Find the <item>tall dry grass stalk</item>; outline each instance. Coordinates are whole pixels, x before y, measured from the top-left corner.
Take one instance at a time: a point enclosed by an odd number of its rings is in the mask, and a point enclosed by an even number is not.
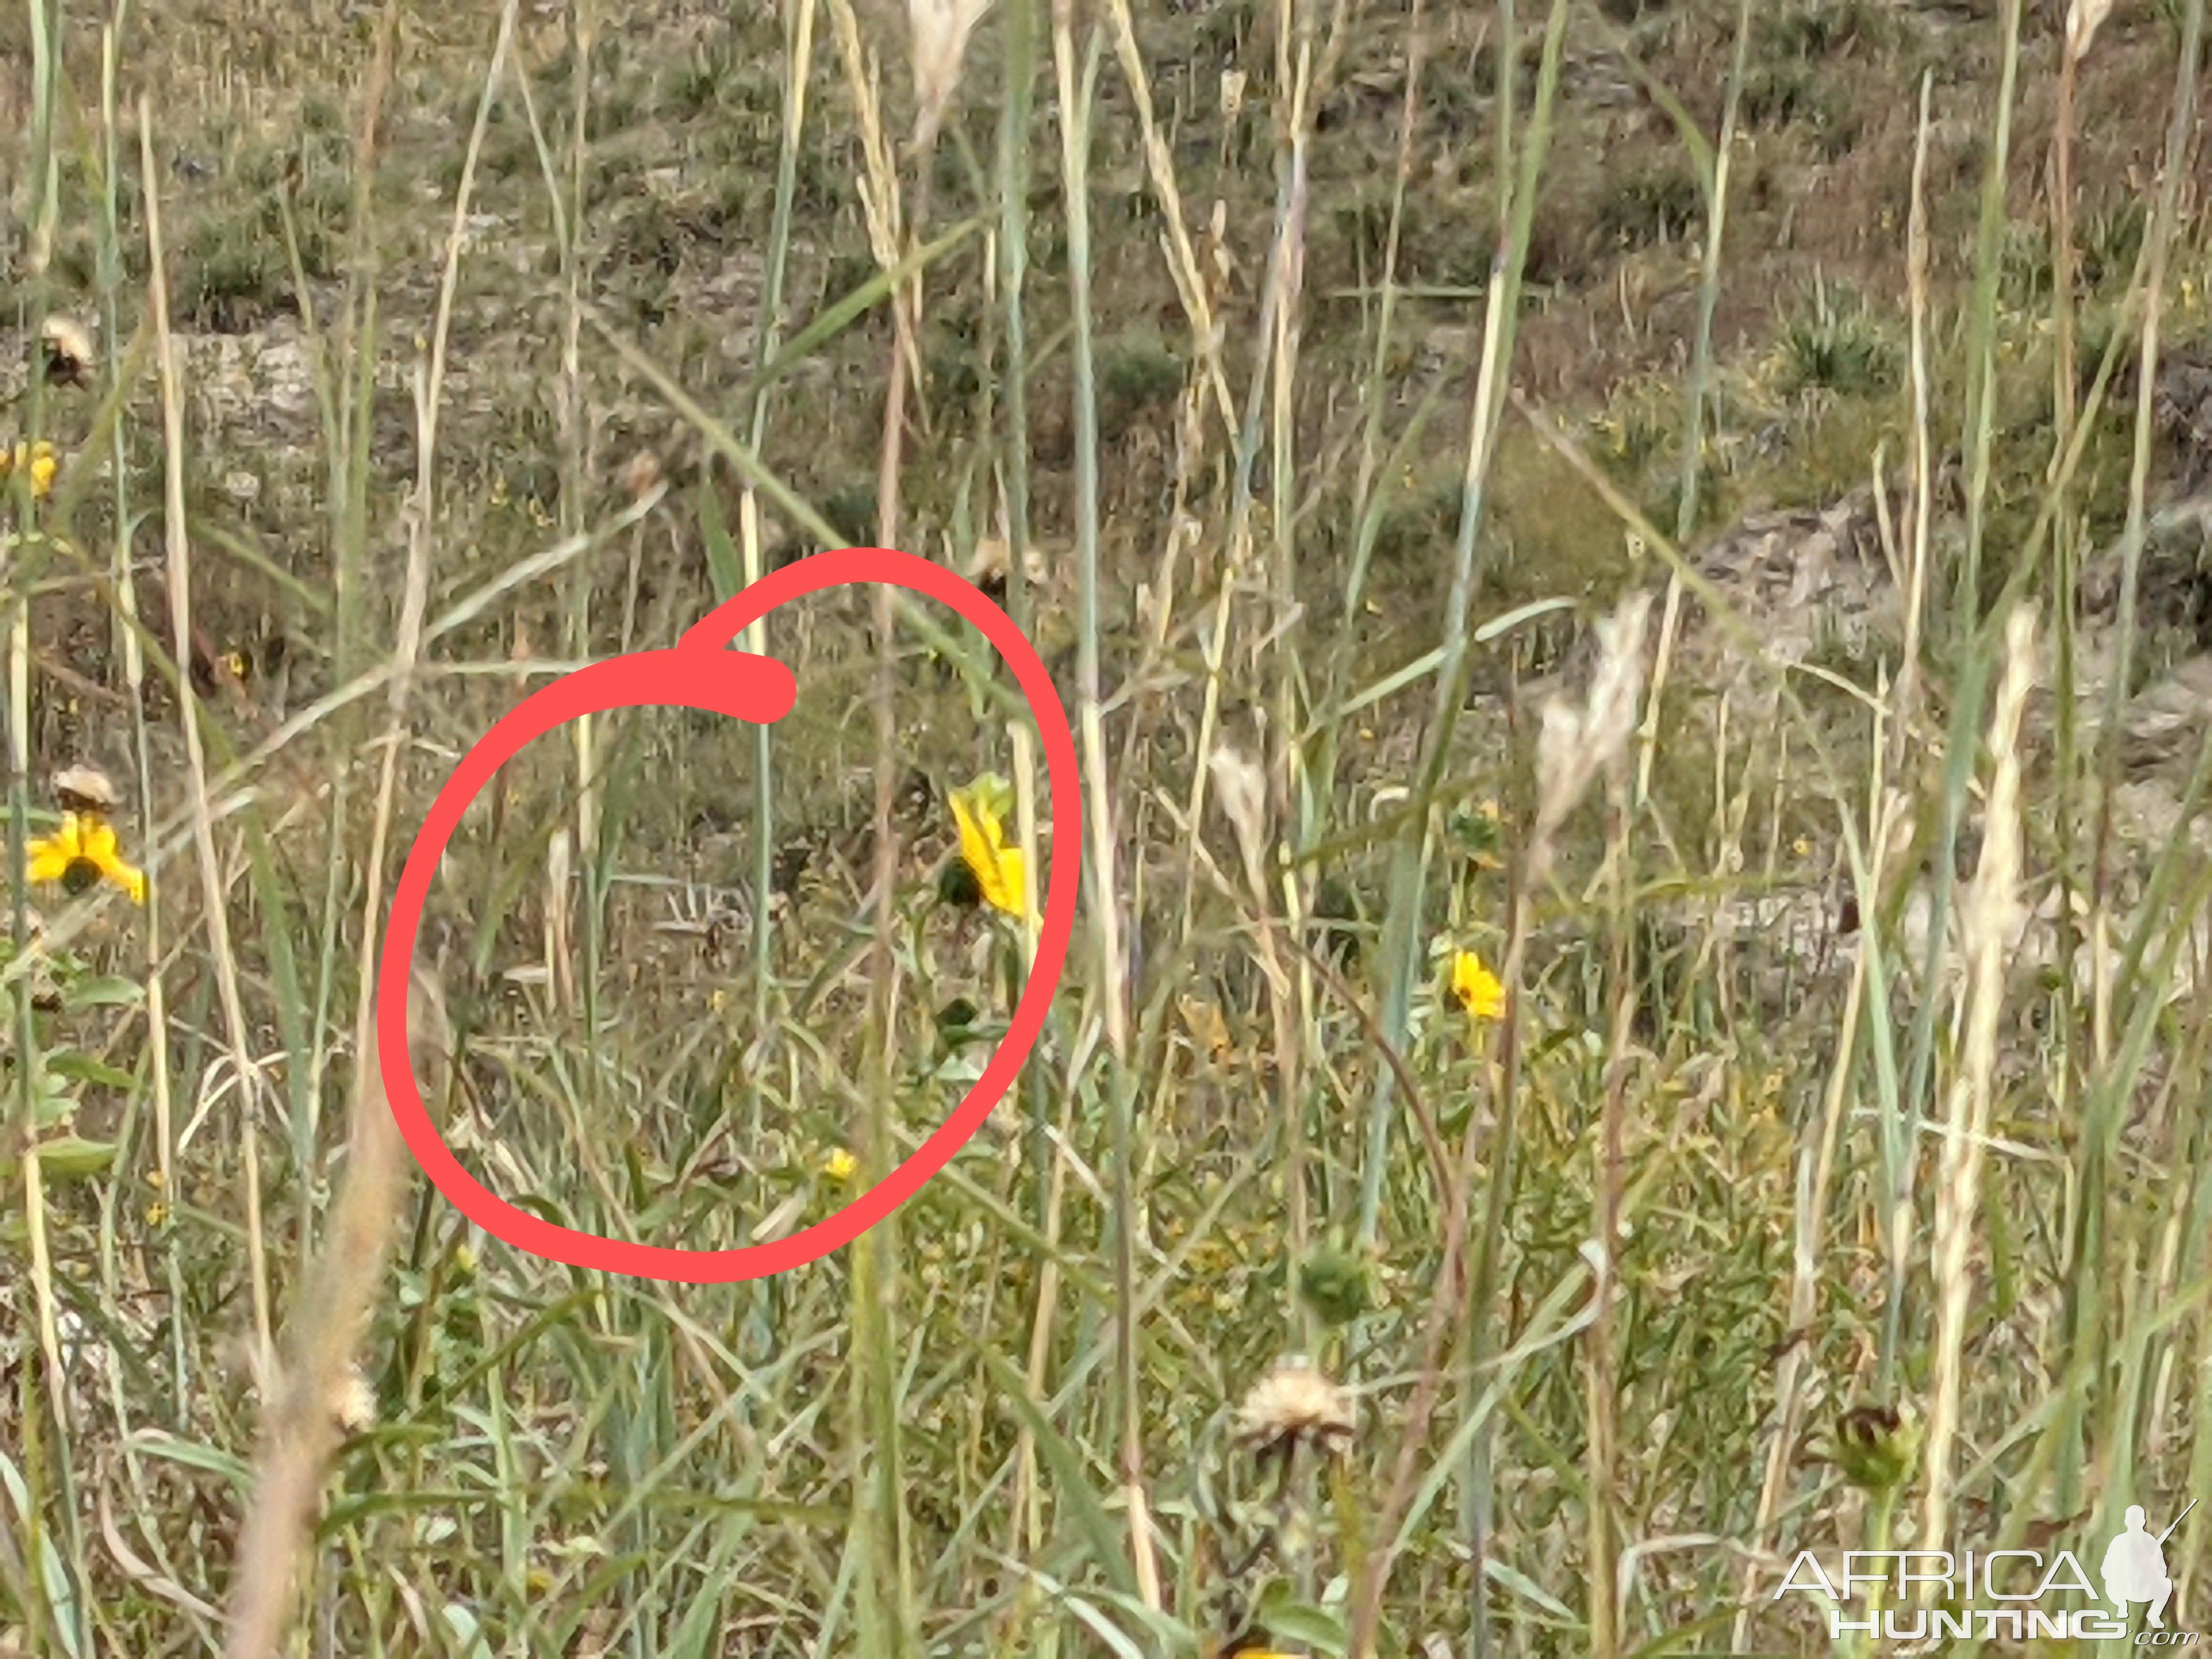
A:
[[[1621,1649],[1624,1619],[1619,1470],[1621,1340],[1613,1313],[1623,1237],[1622,1217],[1628,1086],[1638,1058],[1633,1028],[1638,994],[1631,846],[1638,802],[1627,754],[1630,735],[1636,730],[1645,672],[1644,635],[1650,605],[1649,594],[1638,594],[1599,625],[1599,665],[1586,708],[1572,725],[1575,745],[1591,751],[1596,776],[1605,782],[1608,811],[1606,857],[1610,916],[1610,1022],[1593,1178],[1596,1212],[1584,1382],[1587,1438],[1589,1644],[1593,1659],[1613,1659]],[[1553,750],[1555,732],[1564,737],[1568,722],[1553,718],[1556,702],[1547,708],[1538,756],[1540,823],[1557,787],[1552,770],[1578,770]]]
[[[2080,67],[2111,8],[2112,0],[2069,0],[2059,66],[2049,183],[2055,349],[2053,362],[2054,459],[2063,452],[2075,419],[2079,390],[2075,335],[2078,304],[2074,220],[2075,187],[2073,162],[2078,122],[2077,104]]]
[[[2120,583],[2098,755],[2086,941],[2090,955],[2087,1109],[2075,1150],[2075,1181],[2066,1267],[2064,1320],[2081,1382],[2063,1399],[2053,1457],[2061,1504],[2073,1508],[2081,1498],[2087,1440],[2088,1378],[2112,1355],[2109,1279],[2122,1270],[2112,1227],[2117,1128],[2123,1101],[2145,1058],[2138,1031],[2149,1010],[2139,1008],[2132,1020],[2119,1003],[2126,980],[2114,977],[2113,934],[2129,931],[2118,908],[2115,806],[2122,775],[2120,711],[2134,689],[2142,566],[2145,546],[2166,286],[2197,143],[2197,82],[2203,45],[2204,0],[2185,0],[2155,207],[2129,295],[2142,309],[2126,518],[2120,541]],[[2132,1382],[2140,1372],[2132,1363],[2122,1373]]]
[[[2090,933],[2094,984],[2092,1015],[2094,1064],[2105,1066],[2112,1055],[2113,988],[2106,968],[2112,920],[2113,803],[2120,781],[2120,710],[2133,692],[2142,555],[2147,539],[2149,488],[2167,280],[2196,134],[2197,78],[2203,31],[2203,0],[2189,0],[2171,105],[2156,207],[2149,228],[2142,287],[2143,317],[2137,367],[2127,514],[2121,541],[2121,574],[2116,623],[2117,655],[2106,681]],[[2084,51],[2096,25],[2086,13],[2081,28],[2069,28],[2069,50],[2077,33]]]
[[[1887,768],[1893,777],[1901,767],[1917,712],[1922,638],[1926,599],[1936,460],[1930,441],[1930,374],[1928,341],[1929,315],[1929,246],[1926,186],[1933,72],[1922,76],[1911,185],[1906,256],[1910,344],[1908,365],[1913,416],[1910,452],[1910,508],[1905,546],[1904,637],[1893,695]]]
[[[1971,629],[1984,614],[1980,582],[1996,425],[1998,289],[2001,276],[2000,244],[2005,222],[2012,132],[2016,100],[2023,0],[1999,0],[1998,31],[2002,47],[2000,81],[1990,117],[1990,139],[1984,155],[1982,191],[1973,265],[1974,285],[1966,320],[1966,380],[1961,448],[1965,468],[1966,501],[1965,547],[1952,594],[1954,614],[1961,624]]]
[[[2024,605],[2013,611],[2005,622],[2005,662],[1987,735],[1992,769],[1976,873],[1964,899],[1960,928],[1966,981],[1960,1069],[1947,1097],[1938,1172],[1931,1267],[1937,1316],[1926,1445],[1927,1489],[1919,1536],[1923,1541],[1947,1539],[1954,1490],[1953,1448],[1960,1431],[1966,1332],[1975,1278],[1972,1259],[1977,1238],[1998,1044],[1998,1023],[2006,999],[2006,978],[2021,913],[2021,725],[2035,677],[2033,613]]]
[[[911,7],[908,51],[918,99],[915,199],[908,213],[884,121],[875,68],[850,0],[830,0],[833,29],[859,125],[865,168],[860,191],[872,251],[890,288],[895,329],[889,352],[877,476],[877,544],[897,546],[909,400],[924,384],[918,345],[923,308],[923,271],[901,282],[913,238],[927,225],[935,134],[957,81],[967,36],[981,9],[963,0]],[[886,1217],[860,1242],[853,1267],[854,1536],[861,1547],[860,1640],[864,1656],[904,1656],[920,1644],[904,1478],[904,1447],[894,1349],[901,1275],[895,1218]],[[883,1180],[896,1160],[900,975],[894,954],[898,855],[895,801],[902,776],[896,710],[899,614],[890,588],[878,585],[873,596],[875,784],[867,1088],[858,1129],[866,1179]]]
[[[1277,1082],[1276,1100],[1284,1139],[1283,1169],[1286,1202],[1286,1260],[1294,1265],[1305,1260],[1310,1227],[1304,1121],[1305,1107],[1298,1088],[1301,1054],[1311,1021],[1297,1012],[1310,1006],[1310,995],[1295,999],[1280,939],[1297,938],[1296,887],[1285,878],[1279,886],[1270,876],[1274,839],[1267,779],[1259,764],[1227,744],[1217,744],[1209,758],[1215,797],[1231,827],[1250,900],[1259,963],[1267,988]],[[1295,1270],[1285,1275],[1286,1334],[1291,1347],[1309,1353],[1315,1347],[1315,1331],[1295,1293]],[[1300,956],[1300,986],[1311,984],[1311,969]]]
[[[557,386],[557,434],[567,485],[559,490],[559,526],[566,538],[582,533],[586,480],[594,464],[585,405],[585,377],[581,349],[583,279],[591,160],[591,94],[601,21],[596,0],[572,0],[569,13],[571,43],[574,65],[566,198],[549,184],[560,241],[562,301],[560,363]],[[587,1024],[596,1018],[601,939],[600,826],[605,810],[598,716],[586,713],[569,725],[575,781],[575,850],[584,878],[584,964],[581,1009]],[[565,653],[571,660],[588,659],[593,582],[574,583],[562,623]],[[508,46],[505,21],[496,56],[502,58]],[[450,305],[450,291],[441,294],[441,310]],[[421,486],[427,504],[427,480]]]
[[[189,673],[179,672],[174,684],[186,756],[190,803],[210,939],[238,1096],[240,1142],[257,1361],[266,1370],[273,1359],[273,1321],[263,1220],[260,1162],[261,1114],[267,1091],[248,1033],[228,924],[228,888],[216,843],[199,708]],[[150,101],[142,98],[139,107],[141,161],[145,184],[151,301],[157,350],[165,462],[164,525],[174,662],[191,662],[191,555],[185,511],[186,465],[180,346],[171,333]]]
[[[1277,147],[1280,289],[1267,343],[1271,446],[1269,460],[1272,611],[1267,637],[1273,669],[1273,705],[1267,761],[1267,809],[1277,826],[1293,826],[1298,803],[1311,797],[1306,745],[1299,740],[1309,678],[1303,658],[1304,615],[1299,602],[1297,396],[1304,312],[1308,223],[1311,203],[1310,159],[1317,100],[1313,10],[1279,0],[1276,27],[1278,89],[1287,100],[1287,120],[1279,125]],[[1297,958],[1295,988],[1289,980],[1270,926],[1261,936],[1274,1042],[1277,1112],[1284,1135],[1284,1179],[1288,1197],[1287,1255],[1292,1264],[1306,1260],[1311,1231],[1307,1078],[1321,1061],[1315,1024],[1315,981],[1303,957]],[[1309,904],[1311,871],[1285,860],[1273,876],[1277,898],[1261,902],[1263,914],[1279,908],[1286,937],[1298,937]],[[1286,1341],[1309,1353],[1317,1346],[1318,1327],[1285,1283]],[[1297,1589],[1302,1596],[1311,1595],[1311,1559],[1300,1553]],[[1247,851],[1248,879],[1258,860]]]
[[[774,358],[781,336],[799,161],[805,131],[818,8],[816,0],[797,0],[786,9],[787,70],[781,112],[775,202],[770,228],[765,289],[753,352],[756,364],[765,365]],[[752,877],[757,907],[751,943],[754,1031],[763,1049],[769,1041],[775,931],[766,924],[766,896],[773,890],[775,840],[774,734],[771,726],[760,725],[752,731],[754,830]],[[768,568],[758,486],[748,478],[743,482],[739,520],[744,583],[759,582]],[[755,394],[746,441],[753,453],[760,452],[768,436],[771,386],[763,382]],[[749,1091],[750,1129],[757,1136],[764,1127],[764,1098],[757,1072]],[[768,650],[768,619],[763,617],[747,629],[744,649],[764,655]],[[702,486],[707,493],[716,487],[711,475]]]
[[[1388,228],[1384,239],[1380,289],[1363,390],[1362,432],[1350,504],[1357,530],[1343,588],[1343,615],[1361,615],[1366,598],[1374,551],[1390,493],[1383,447],[1384,418],[1397,393],[1389,362],[1401,299],[1400,278],[1407,189],[1413,175],[1416,139],[1429,45],[1423,0],[1413,0],[1407,23],[1406,88],[1400,106]],[[1300,823],[1301,846],[1311,845],[1328,822],[1335,790],[1350,674],[1358,640],[1352,630],[1344,629],[1329,646],[1319,705],[1323,718],[1310,772],[1309,821]],[[1408,423],[1408,437],[1421,430],[1419,416]]]
[[[364,1085],[352,1096],[346,1166],[333,1203],[320,1259],[308,1274],[289,1340],[289,1353],[268,1401],[252,1500],[240,1534],[234,1572],[225,1659],[279,1659],[304,1581],[324,1483],[345,1432],[355,1358],[375,1310],[409,1181],[410,1158],[391,1110],[373,1029],[362,1033]],[[410,979],[409,1018],[416,1080],[428,1100],[442,1093],[440,1073],[450,1057],[451,1033],[441,988],[419,963]]]
[[[1926,192],[1933,75],[1923,73],[1916,134],[1906,250],[1910,389],[1913,419],[1910,441],[1907,520],[1889,557],[1901,569],[1904,606],[1902,647],[1886,707],[1876,713],[1888,735],[1874,783],[1870,854],[1854,854],[1862,916],[1881,915],[1884,849],[1911,833],[1911,781],[1905,772],[1911,743],[1920,728],[1923,643],[1926,629],[1936,460],[1931,439],[1928,203]],[[1914,1255],[1915,1193],[1919,1165],[1901,1098],[1887,1022],[1876,1020],[1870,1028],[1881,1110],[1880,1141],[1887,1272],[1876,1391],[1887,1403],[1893,1386]],[[1854,967],[1855,993],[1862,981],[1871,1007],[1884,1006],[1888,993],[1879,930],[1863,927],[1861,956]],[[1838,1045],[1832,1106],[1851,1071],[1850,1044]],[[1815,1215],[1825,1207],[1826,1194],[1823,1188],[1810,1194]],[[1877,483],[1877,499],[1886,501],[1886,489]]]
[[[1088,799],[1084,837],[1092,898],[1094,957],[1108,1030],[1108,1109],[1112,1158],[1111,1220],[1117,1477],[1127,1519],[1129,1559],[1138,1595],[1148,1612],[1162,1606],[1159,1572],[1145,1468],[1143,1381],[1136,1303],[1136,1258],[1143,1210],[1136,1181],[1134,1092],[1116,848],[1106,771],[1099,666],[1100,502],[1098,400],[1092,333],[1090,153],[1102,40],[1101,25],[1088,25],[1079,64],[1073,0],[1053,0],[1051,32],[1067,226],[1070,307],[1073,319],[1077,556],[1082,601],[1079,640],[1079,703]],[[1172,194],[1172,171],[1155,177]],[[1116,27],[1126,24],[1126,13],[1116,0]],[[1139,95],[1148,122],[1148,88]]]
[[[60,1325],[61,1295],[49,1225],[47,1176],[40,1146],[38,1036],[32,984],[23,978],[12,986],[9,1018],[14,1073],[7,1101],[0,1103],[0,1133],[19,1153],[23,1218],[36,1338],[21,1390],[24,1549],[17,1555],[12,1526],[0,1587],[27,1586],[49,1561],[68,1559],[80,1584],[85,1580],[68,1385]],[[0,540],[0,582],[4,582],[7,623],[8,782],[6,853],[11,872],[22,871],[27,855],[31,745],[32,599],[47,559],[36,538],[17,532],[33,500],[27,468],[15,467],[0,494],[9,531]],[[58,12],[29,7],[30,119],[24,135],[31,198],[21,265],[24,296],[38,312],[45,309],[58,228],[63,68]],[[33,1644],[52,1641],[65,1649],[88,1638],[91,1619],[80,1600],[19,1591]],[[16,967],[35,954],[27,882],[11,878],[9,943]],[[23,414],[28,441],[45,433],[44,388],[34,376]],[[12,103],[19,86],[14,64],[0,64],[0,103]],[[0,201],[13,202],[13,179],[0,181]],[[49,1504],[60,1520],[58,1539],[49,1529]]]
[[[2051,592],[2057,597],[2051,629],[2056,714],[2054,803],[2058,823],[2071,825],[2078,821],[2081,786],[2076,605],[2081,539],[2059,471],[2078,423],[2079,382],[2077,331],[2080,306],[2074,213],[2076,192],[2074,167],[2080,66],[2110,9],[2109,0],[2070,0],[2061,57],[2050,178],[2052,290],[2054,431],[2050,465],[2053,488]],[[2073,1116],[2083,1091],[2082,1045],[2077,1038],[2074,968],[2081,942],[2075,902],[2085,875],[2071,855],[2059,860],[2061,1027],[2063,1060],[2057,1069],[2060,1109]]]
[[[1186,822],[1201,823],[1214,773],[1211,759],[1219,734],[1222,700],[1235,625],[1234,601],[1244,586],[1246,571],[1253,556],[1254,479],[1269,389],[1274,390],[1277,509],[1280,514],[1285,483],[1282,471],[1291,434],[1286,410],[1295,369],[1295,315],[1303,269],[1306,193],[1304,179],[1304,143],[1294,135],[1278,185],[1276,220],[1269,250],[1255,334],[1255,370],[1249,384],[1243,416],[1231,430],[1235,469],[1224,538],[1226,550],[1209,626],[1204,635],[1205,690],[1199,720],[1196,761],[1190,769]],[[1194,921],[1199,844],[1194,837],[1187,847],[1182,880],[1183,902],[1177,937],[1180,944],[1190,939]],[[1267,637],[1277,641],[1292,623],[1281,599],[1287,557],[1285,526],[1278,520],[1273,566],[1278,605]],[[1295,719],[1283,713],[1280,699],[1286,679],[1278,677],[1278,744],[1287,743]],[[1196,303],[1185,300],[1186,314],[1194,331],[1201,326],[1203,293]],[[1276,782],[1287,785],[1288,753],[1279,750]],[[1302,92],[1292,90],[1292,120],[1303,118]],[[1284,1076],[1286,1089],[1293,1085],[1293,1076]],[[1285,660],[1279,641],[1276,661]]]
[[[1203,379],[1228,435],[1233,442],[1240,425],[1222,350],[1223,334],[1214,311],[1212,290],[1206,280],[1188,230],[1191,221],[1185,210],[1169,141],[1158,119],[1150,77],[1137,39],[1129,0],[1106,0],[1116,58],[1134,101],[1147,172],[1166,225],[1161,239],[1167,267],[1188,321],[1191,340],[1203,366]],[[1067,0],[1054,0],[1055,20],[1067,7]]]
[[[1028,203],[1039,0],[1006,0],[1000,9],[1003,76],[997,158],[1000,219],[994,280],[1002,315],[1000,471],[1000,530],[1006,550],[1008,615],[1025,632],[1031,626],[1028,293]],[[1033,1398],[1046,1393],[1061,1285],[1057,1248],[1067,1165],[1051,1141],[1045,1075],[1033,1062],[1023,1078],[1030,1104],[1027,1161],[1034,1174],[1037,1222],[1048,1245],[1030,1312],[1024,1379]],[[1035,1555],[1043,1546],[1044,1508],[1034,1430],[1025,1419],[1017,1431],[1007,1518],[1007,1553]],[[1037,870],[1034,737],[1026,721],[1013,719],[1018,837],[1025,871]],[[1012,1632],[1034,1614],[1041,1595],[1032,1582],[1010,1609],[1005,1628]],[[1033,967],[1038,943],[1035,917],[1024,915],[1021,964],[1025,975]]]

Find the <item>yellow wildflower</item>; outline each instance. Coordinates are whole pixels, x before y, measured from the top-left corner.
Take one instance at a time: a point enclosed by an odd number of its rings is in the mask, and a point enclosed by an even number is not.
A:
[[[0,451],[0,480],[12,476],[17,468],[27,468],[33,498],[42,498],[50,495],[59,468],[58,456],[52,442],[42,441],[33,444],[17,441],[10,450]]]
[[[143,872],[121,859],[114,829],[97,815],[66,813],[57,835],[29,842],[27,878],[33,883],[60,882],[70,894],[77,895],[103,878],[125,891],[135,904],[145,902],[146,878]]]
[[[831,1180],[841,1183],[850,1180],[857,1170],[858,1163],[854,1155],[842,1146],[832,1150],[823,1160],[823,1172]]]
[[[1011,788],[996,775],[986,775],[969,788],[952,792],[951,804],[957,826],[962,859],[975,878],[984,901],[1004,913],[1021,920],[1028,912],[1025,873],[1021,851],[1006,844],[1004,819],[1011,802]]]
[[[1455,952],[1453,966],[1453,990],[1472,1020],[1476,1022],[1502,1019],[1506,1008],[1504,985],[1472,950]]]

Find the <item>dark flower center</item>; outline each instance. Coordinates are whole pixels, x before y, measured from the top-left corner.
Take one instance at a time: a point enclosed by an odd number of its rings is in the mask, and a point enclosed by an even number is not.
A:
[[[946,902],[961,908],[972,908],[981,903],[983,896],[981,884],[975,872],[963,860],[956,860],[946,869],[939,882],[939,895]]]

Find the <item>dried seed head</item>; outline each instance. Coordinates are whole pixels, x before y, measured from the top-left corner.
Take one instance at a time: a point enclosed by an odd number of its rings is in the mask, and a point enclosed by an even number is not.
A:
[[[2069,58],[2077,64],[2087,55],[2098,29],[2112,10],[2113,0],[2070,0],[2066,21],[2066,44]]]
[[[53,777],[52,787],[58,804],[66,811],[104,816],[112,812],[118,798],[111,779],[100,769],[86,764],[66,769]]]
[[[1248,878],[1257,893],[1264,888],[1264,867],[1261,855],[1266,842],[1267,817],[1265,780],[1259,765],[1224,744],[1217,747],[1210,757],[1210,768],[1218,803],[1234,829]]]
[[[375,1425],[378,1418],[376,1401],[371,1387],[358,1368],[350,1365],[338,1385],[332,1403],[332,1416],[342,1432],[348,1435],[360,1434]]]
[[[1286,1359],[1254,1385],[1237,1409],[1237,1437],[1244,1445],[1263,1455],[1279,1452],[1287,1455],[1303,1443],[1331,1455],[1346,1448],[1355,1435],[1357,1422],[1352,1401],[1341,1388],[1300,1358]]]
[[[989,0],[907,0],[911,34],[910,48],[917,106],[915,148],[924,152],[932,145],[959,79],[969,35],[988,7]]]
[[[1556,697],[1545,707],[1538,749],[1539,804],[1529,857],[1532,877],[1540,878],[1547,867],[1552,837],[1596,778],[1623,755],[1636,726],[1644,675],[1644,645],[1652,595],[1640,590],[1626,599],[1613,613],[1596,624],[1598,656],[1589,690],[1580,708]]]
[[[98,360],[91,333],[73,319],[58,314],[48,317],[41,325],[40,337],[45,374],[49,384],[79,385]]]
[[[1640,591],[1624,602],[1613,615],[1597,623],[1600,661],[1590,690],[1585,730],[1601,750],[1601,761],[1624,748],[1635,726],[1644,671],[1643,649],[1651,597],[1648,591]]]

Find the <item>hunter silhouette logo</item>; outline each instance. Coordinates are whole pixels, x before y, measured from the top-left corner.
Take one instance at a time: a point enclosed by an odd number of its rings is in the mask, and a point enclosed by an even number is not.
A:
[[[974,1134],[1011,1085],[1041,1033],[1070,945],[1078,897],[1078,860],[1065,845],[1051,859],[1034,964],[999,1047],[963,1102],[907,1160],[835,1213],[795,1234],[743,1248],[705,1251],[596,1235],[561,1226],[492,1194],[461,1165],[432,1121],[411,1070],[407,1020],[410,968],[432,872],[471,799],[526,743],[574,719],[604,709],[655,706],[690,708],[757,724],[774,724],[793,707],[799,686],[790,668],[769,658],[728,648],[747,627],[780,605],[808,594],[856,583],[887,583],[939,600],[977,628],[1004,657],[1035,719],[1046,766],[1052,819],[1070,842],[1080,821],[1074,737],[1056,690],[1034,647],[1003,611],[971,583],[935,562],[889,549],[851,548],[820,553],[777,571],[738,593],[688,630],[675,647],[597,661],[524,698],[469,750],[438,794],[407,856],[393,899],[379,981],[378,1042],[391,1108],[409,1147],[434,1186],[471,1219],[508,1243],[557,1262],[672,1282],[714,1283],[754,1279],[804,1265],[851,1241],[915,1194]]]
[[[2148,1533],[2143,1507],[2132,1504],[2125,1512],[2126,1529],[2113,1538],[2105,1554],[2100,1572],[2107,1596],[2124,1620],[2127,1617],[2130,1602],[2149,1602],[2148,1628],[2165,1629],[2164,1611],[2174,1587],[2166,1568],[2162,1547],[2195,1504],[2194,1499],[2171,1526],[2155,1538]]]

